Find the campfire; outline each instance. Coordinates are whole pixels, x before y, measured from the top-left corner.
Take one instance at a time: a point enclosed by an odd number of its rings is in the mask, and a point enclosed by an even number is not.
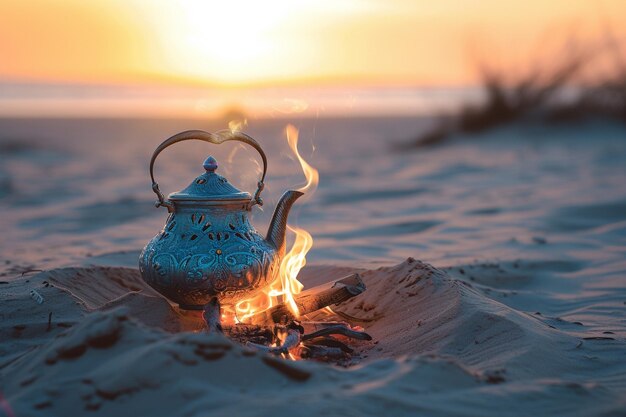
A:
[[[368,341],[372,338],[359,327],[353,327],[345,321],[337,321],[342,315],[331,310],[330,306],[338,304],[362,293],[366,288],[358,274],[352,275],[309,289],[292,296],[290,301],[281,301],[271,307],[248,316],[245,321],[228,324],[222,322],[227,316],[222,310],[216,298],[208,304],[202,314],[206,325],[205,332],[221,332],[230,338],[256,350],[291,359],[318,359],[345,365],[352,362],[354,350],[349,344],[361,341]]]
[[[221,332],[230,338],[257,350],[290,359],[317,359],[347,365],[353,358],[354,350],[349,344],[372,339],[361,327],[353,327],[345,321],[347,317],[333,311],[330,307],[363,293],[366,288],[359,275],[355,274],[303,291],[303,286],[297,278],[300,271],[306,264],[306,255],[313,245],[313,238],[306,230],[288,225],[287,229],[295,234],[295,240],[290,250],[281,261],[278,279],[261,293],[251,298],[241,299],[230,305],[221,306],[217,298],[213,298],[205,307],[202,313],[207,332]],[[289,146],[300,164],[307,183],[297,191],[311,196],[319,181],[319,172],[303,159],[298,150],[298,130],[289,124],[285,130]]]

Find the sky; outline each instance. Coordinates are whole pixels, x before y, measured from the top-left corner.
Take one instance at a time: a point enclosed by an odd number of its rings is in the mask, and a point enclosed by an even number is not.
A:
[[[227,87],[258,85],[315,85],[324,84],[402,86],[447,86],[470,85],[476,81],[478,63],[483,61],[515,68],[535,59],[543,59],[566,45],[565,39],[576,37],[586,42],[602,37],[608,26],[620,40],[626,33],[626,1],[616,0],[464,0],[255,0],[251,1],[167,0],[0,0],[0,82],[84,83],[107,84],[200,84]]]

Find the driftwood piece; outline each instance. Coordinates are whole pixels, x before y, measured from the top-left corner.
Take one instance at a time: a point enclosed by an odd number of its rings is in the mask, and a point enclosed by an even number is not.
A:
[[[356,273],[335,281],[312,288],[294,296],[294,299],[299,311],[300,315],[305,315],[321,309],[325,307],[340,303],[362,293],[366,288],[358,273]],[[280,304],[271,308],[253,315],[246,320],[245,324],[266,325],[272,325],[276,323],[285,323],[296,319],[286,304]]]

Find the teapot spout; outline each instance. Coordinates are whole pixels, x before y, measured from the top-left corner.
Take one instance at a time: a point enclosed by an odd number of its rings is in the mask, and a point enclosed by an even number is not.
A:
[[[281,258],[285,253],[285,243],[287,220],[290,209],[295,201],[305,193],[299,191],[289,190],[283,194],[275,209],[267,234],[266,241],[276,247],[279,255]]]

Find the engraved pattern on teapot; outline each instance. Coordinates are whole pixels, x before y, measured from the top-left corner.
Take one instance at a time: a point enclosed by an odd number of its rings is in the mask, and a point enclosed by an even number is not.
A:
[[[156,288],[177,287],[191,288],[203,284],[204,293],[223,293],[225,299],[237,296],[237,294],[272,282],[278,270],[274,257],[268,255],[274,251],[252,226],[243,212],[223,212],[216,215],[214,208],[210,220],[206,213],[193,211],[176,213],[170,215],[164,228],[146,247],[142,253],[142,274],[148,284]]]

